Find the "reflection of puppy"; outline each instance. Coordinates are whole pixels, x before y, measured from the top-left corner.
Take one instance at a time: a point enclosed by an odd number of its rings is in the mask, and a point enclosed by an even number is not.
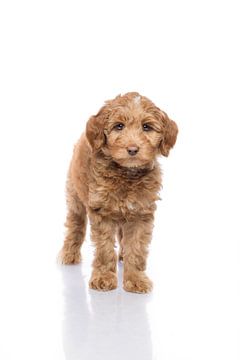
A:
[[[153,358],[151,334],[150,325],[148,319],[147,307],[152,295],[140,296],[124,292],[121,288],[107,294],[90,290],[87,292],[85,286],[85,273],[80,265],[72,268],[63,267],[61,272],[62,276],[64,291],[63,346],[66,360],[79,359],[83,360],[96,359],[107,360],[111,358],[115,360],[130,359],[140,359],[149,360]],[[119,281],[123,272],[120,266],[119,276]]]
[[[115,237],[117,233],[120,244],[120,257],[124,263],[123,285],[125,290],[133,292],[144,293],[151,291],[152,284],[144,272],[146,267],[147,250],[151,237],[155,204],[161,184],[161,176],[159,166],[156,160],[157,155],[168,156],[170,149],[174,146],[178,131],[176,123],[169,119],[166,113],[157,108],[150,100],[136,93],[128,93],[106,102],[97,115],[91,117],[87,123],[86,130],[76,145],[70,167],[67,185],[67,192],[68,212],[66,224],[68,231],[61,254],[61,259],[64,264],[74,264],[80,262],[80,248],[84,239],[86,226],[86,213],[89,217],[91,226],[91,235],[96,248],[92,277],[89,284],[91,288],[104,291],[113,289],[117,287],[116,265],[117,259],[114,249]]]

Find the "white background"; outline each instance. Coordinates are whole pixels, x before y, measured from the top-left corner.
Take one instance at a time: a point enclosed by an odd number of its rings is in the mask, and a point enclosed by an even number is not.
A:
[[[152,1],[71,1],[25,1],[2,0],[0,7],[0,165],[1,259],[0,314],[1,340],[0,357],[5,360],[20,359],[90,359],[144,359],[235,360],[240,359],[239,347],[239,257],[239,166],[240,76],[239,35],[240,31],[238,1]],[[56,265],[55,260],[64,238],[65,199],[64,190],[66,173],[74,144],[83,130],[88,117],[96,112],[105,100],[128,91],[138,91],[151,99],[177,122],[180,130],[177,143],[169,158],[160,160],[164,171],[162,200],[158,205],[154,234],[149,259],[148,271],[155,285],[152,295],[138,295],[125,293],[119,284],[118,290],[105,294],[89,291],[87,285],[92,257],[89,235],[83,249],[84,260],[82,266],[62,267]]]

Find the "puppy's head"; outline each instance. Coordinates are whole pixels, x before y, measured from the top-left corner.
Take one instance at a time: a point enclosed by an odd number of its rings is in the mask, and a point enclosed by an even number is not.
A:
[[[86,134],[88,140],[94,152],[102,151],[106,155],[110,157],[121,166],[128,167],[141,167],[150,163],[159,153],[167,157],[170,150],[174,145],[176,141],[178,130],[176,123],[168,118],[167,114],[154,105],[151,101],[135,92],[119,95],[115,99],[107,101],[105,105],[100,110],[97,115],[91,117],[87,123]]]

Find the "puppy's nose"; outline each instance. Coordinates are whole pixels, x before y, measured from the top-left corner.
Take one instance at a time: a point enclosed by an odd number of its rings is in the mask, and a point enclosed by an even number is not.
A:
[[[128,154],[132,156],[136,155],[139,150],[139,147],[135,146],[129,146],[127,149]]]

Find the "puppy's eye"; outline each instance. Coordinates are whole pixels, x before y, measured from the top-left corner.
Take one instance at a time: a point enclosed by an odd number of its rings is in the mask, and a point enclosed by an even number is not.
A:
[[[151,126],[147,124],[143,124],[142,128],[143,126],[143,131],[149,131],[153,130]]]
[[[115,125],[114,128],[116,130],[123,130],[124,126],[124,124],[123,123],[119,123]]]

